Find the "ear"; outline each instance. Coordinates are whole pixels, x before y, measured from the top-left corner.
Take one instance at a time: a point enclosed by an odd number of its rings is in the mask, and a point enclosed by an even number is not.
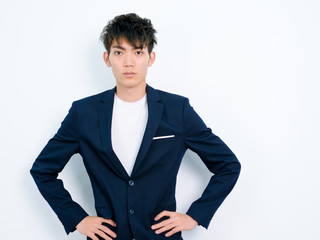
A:
[[[108,67],[111,67],[111,63],[109,57],[109,55],[107,51],[106,50],[103,54],[103,57],[104,61]]]
[[[152,51],[149,55],[151,55],[149,57],[149,61],[148,66],[151,67],[152,66],[154,62],[156,57],[155,52]]]

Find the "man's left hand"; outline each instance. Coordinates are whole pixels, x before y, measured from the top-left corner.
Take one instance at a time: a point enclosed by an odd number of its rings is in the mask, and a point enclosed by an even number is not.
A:
[[[163,211],[157,215],[153,220],[157,221],[163,217],[167,216],[169,219],[164,220],[159,223],[155,224],[150,227],[154,230],[156,230],[154,233],[159,234],[166,231],[170,231],[165,234],[166,237],[169,237],[178,232],[182,231],[191,230],[195,228],[198,224],[195,220],[188,215],[170,211]]]

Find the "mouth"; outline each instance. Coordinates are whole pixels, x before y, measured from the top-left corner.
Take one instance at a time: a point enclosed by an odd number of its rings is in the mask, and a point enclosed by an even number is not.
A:
[[[124,76],[128,78],[133,77],[137,74],[133,72],[126,72],[122,74],[124,75]]]

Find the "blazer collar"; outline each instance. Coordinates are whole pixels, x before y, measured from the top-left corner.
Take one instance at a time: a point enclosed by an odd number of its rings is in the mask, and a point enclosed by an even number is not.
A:
[[[118,158],[112,148],[111,137],[111,129],[112,117],[114,98],[116,87],[107,91],[102,96],[98,108],[99,124],[101,137],[101,141],[106,152],[107,156],[116,172],[121,176],[126,179],[130,178],[123,166]],[[163,104],[159,101],[161,100],[156,90],[151,87],[152,86],[147,85],[146,88],[147,95],[148,113],[148,119],[141,145],[139,149],[138,153],[132,173],[131,178],[134,178],[139,172],[139,167],[143,161],[149,148],[153,138],[160,123],[161,118],[163,110]]]

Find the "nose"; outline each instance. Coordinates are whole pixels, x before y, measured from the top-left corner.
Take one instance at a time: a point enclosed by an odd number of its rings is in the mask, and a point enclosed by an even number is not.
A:
[[[132,54],[127,54],[125,55],[124,66],[127,67],[133,67],[134,65],[134,60]]]

